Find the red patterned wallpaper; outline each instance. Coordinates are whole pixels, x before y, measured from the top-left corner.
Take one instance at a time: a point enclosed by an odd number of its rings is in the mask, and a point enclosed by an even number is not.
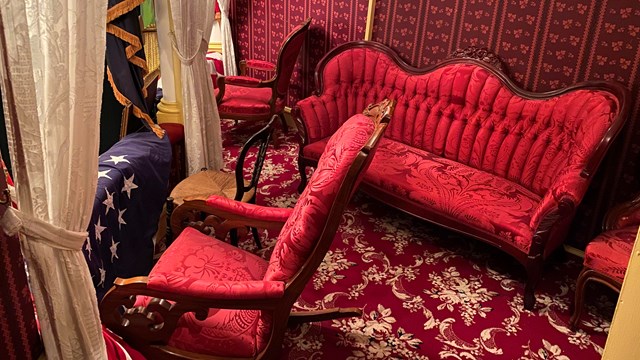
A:
[[[313,76],[316,64],[328,50],[345,42],[364,39],[368,0],[347,1],[279,0],[268,1],[260,0],[235,0],[235,5],[230,16],[234,25],[237,59],[259,59],[275,62],[281,45],[286,35],[297,25],[309,17],[313,19],[310,28],[310,33],[306,40],[293,75],[289,91],[289,105],[313,92]]]
[[[603,79],[619,81],[632,90],[633,114],[609,157],[605,161],[591,190],[577,215],[573,235],[581,242],[597,233],[604,211],[617,201],[629,199],[632,192],[638,189],[638,156],[640,152],[640,131],[634,121],[640,113],[640,79],[638,72],[640,65],[640,1],[636,0],[431,0],[417,2],[410,0],[377,0],[373,34],[373,40],[392,46],[409,64],[420,67],[438,63],[454,50],[472,45],[489,48],[503,59],[511,77],[527,90],[545,91],[559,88],[582,81]]]
[[[410,64],[421,67],[436,63],[455,50],[473,45],[491,49],[503,59],[511,77],[525,89],[543,91],[559,88],[581,81],[601,79],[616,80],[628,86],[632,91],[633,111],[632,120],[640,116],[640,0],[386,0],[377,0],[372,40],[391,46]],[[274,60],[285,33],[309,15],[314,18],[310,40],[306,42],[301,63],[294,75],[289,104],[313,91],[313,74],[316,63],[329,49],[346,41],[363,39],[368,1],[260,1],[236,0],[235,20],[239,59],[252,57]],[[613,156],[607,158],[579,213],[574,234],[579,239],[585,239],[597,232],[604,211],[617,201],[629,198],[631,192],[640,188],[637,175],[640,150],[640,128],[631,120],[617,142]]]

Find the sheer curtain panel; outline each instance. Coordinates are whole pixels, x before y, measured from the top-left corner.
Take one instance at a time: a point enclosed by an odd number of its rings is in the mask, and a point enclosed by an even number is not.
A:
[[[181,64],[182,93],[186,151],[189,175],[195,173],[203,168],[218,169],[222,168],[222,143],[220,125],[220,120],[214,96],[213,86],[207,64],[206,55],[208,44],[214,21],[214,0],[170,0],[174,31],[171,38]]]
[[[232,0],[217,0],[219,5],[221,16],[221,35],[223,58],[223,63],[225,74],[230,76],[237,75],[235,52],[233,43],[231,26],[229,18],[229,13],[230,5]]]
[[[48,359],[107,359],[95,293],[81,248],[87,236],[86,231],[96,190],[99,119],[104,70],[106,10],[107,0],[0,0],[0,48],[2,88],[10,150],[16,183],[18,210],[10,209],[2,219],[1,225],[8,234],[18,233],[29,270],[30,280],[46,353]]]

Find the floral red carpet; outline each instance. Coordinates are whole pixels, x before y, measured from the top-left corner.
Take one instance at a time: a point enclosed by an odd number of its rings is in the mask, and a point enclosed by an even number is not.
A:
[[[358,192],[344,215],[342,223],[331,249],[316,274],[303,293],[297,305],[300,309],[314,309],[357,306],[364,309],[363,317],[309,324],[290,330],[286,337],[283,359],[495,359],[599,359],[605,343],[615,299],[613,294],[595,287],[587,301],[588,307],[578,332],[571,331],[568,326],[575,281],[580,269],[580,260],[571,255],[551,261],[537,292],[537,303],[534,312],[522,310],[524,271],[516,261],[489,246],[403,214]],[[261,179],[257,204],[278,207],[289,207],[296,203],[299,178],[296,162],[297,154],[296,134],[291,131],[284,137],[279,129],[275,133],[281,137],[279,147],[270,146]],[[231,169],[241,145],[257,127],[241,123],[235,127],[232,121],[223,121],[226,168]],[[266,235],[263,243],[267,249],[273,244],[275,238]],[[253,241],[244,241],[243,246],[252,251]]]

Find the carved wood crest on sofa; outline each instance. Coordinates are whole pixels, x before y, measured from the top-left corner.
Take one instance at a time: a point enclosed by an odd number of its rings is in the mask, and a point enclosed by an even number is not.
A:
[[[500,70],[498,58],[485,49],[459,51],[451,58],[431,67],[419,69],[406,64],[389,48],[379,43],[361,41],[344,44],[330,51],[316,67],[316,94],[298,102],[293,111],[301,143],[298,163],[302,179],[300,189],[306,186],[306,167],[315,165],[330,135],[351,116],[362,111],[367,104],[389,98],[398,101],[393,117],[375,158],[360,187],[373,197],[412,215],[482,240],[499,248],[516,258],[527,269],[524,304],[528,310],[535,304],[534,289],[540,278],[544,260],[563,243],[576,208],[585,194],[591,179],[615,136],[620,132],[629,111],[629,91],[620,84],[601,81],[583,83],[545,93],[536,93],[522,90]]]

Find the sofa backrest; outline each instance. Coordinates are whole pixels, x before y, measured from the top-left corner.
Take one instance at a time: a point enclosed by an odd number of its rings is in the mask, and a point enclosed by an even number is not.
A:
[[[357,43],[362,46],[343,46],[332,51],[320,62],[316,76],[318,91],[325,102],[335,102],[328,107],[336,110],[330,115],[342,121],[359,112],[367,105],[388,98],[397,101],[394,114],[385,137],[512,180],[542,196],[560,170],[568,166],[582,169],[588,166],[594,154],[602,152],[599,148],[603,140],[618,131],[623,121],[619,121],[618,128],[610,130],[622,111],[621,97],[626,91],[620,86],[603,82],[579,85],[549,93],[533,93],[522,90],[497,69],[480,61],[471,59],[451,59],[427,69],[416,69],[403,62],[389,49],[379,44]]]

